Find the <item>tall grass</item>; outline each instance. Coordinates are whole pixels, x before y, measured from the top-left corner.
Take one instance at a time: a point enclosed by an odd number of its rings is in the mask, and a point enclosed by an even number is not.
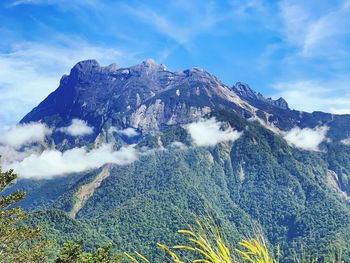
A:
[[[259,263],[277,263],[280,261],[274,257],[267,248],[265,240],[260,233],[255,239],[246,239],[239,242],[237,247],[230,247],[223,236],[218,227],[211,218],[208,222],[202,223],[197,219],[197,226],[177,231],[186,236],[189,244],[183,245],[175,245],[171,247],[158,243],[158,247],[164,250],[169,255],[171,262],[180,263],[192,262],[195,263],[238,263],[242,262]],[[146,257],[136,251],[134,256],[127,253],[125,253],[128,259],[135,263],[150,262]],[[277,252],[278,256],[281,253]]]
[[[275,253],[270,251],[262,230],[255,225],[252,225],[253,236],[245,239],[232,246],[225,239],[214,219],[210,217],[203,221],[196,220],[196,224],[185,229],[178,230],[178,233],[182,234],[187,240],[186,244],[169,246],[159,243],[156,245],[168,255],[168,260],[162,262],[185,263],[193,262],[194,263],[280,263],[281,251],[279,244],[276,248]],[[293,263],[342,263],[346,262],[342,258],[342,250],[337,253],[330,253],[331,257],[325,257],[319,258],[310,256],[303,250],[294,255]],[[124,253],[128,260],[135,263],[152,263],[146,257],[135,250],[134,255]]]

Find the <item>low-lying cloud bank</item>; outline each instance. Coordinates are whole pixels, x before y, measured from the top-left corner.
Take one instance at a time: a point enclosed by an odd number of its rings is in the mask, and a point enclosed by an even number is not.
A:
[[[329,127],[325,126],[318,126],[314,128],[304,128],[302,129],[298,127],[296,127],[287,132],[283,135],[283,137],[287,142],[289,145],[306,150],[313,151],[320,151],[319,146],[322,142],[326,140],[327,138],[326,136],[329,129]]]
[[[0,145],[0,149],[1,163],[11,163],[16,161],[20,161],[32,154],[40,151],[39,147],[29,146],[31,147],[25,147],[19,151],[19,150],[11,146],[5,145]]]
[[[0,151],[11,155],[3,161],[2,165],[5,170],[12,169],[18,174],[20,178],[43,179],[50,179],[54,177],[63,176],[72,173],[77,173],[95,169],[107,164],[126,165],[135,162],[139,156],[152,153],[154,149],[148,150],[145,152],[140,152],[132,146],[127,146],[115,151],[112,144],[104,144],[99,147],[90,150],[86,147],[76,147],[63,152],[53,149],[42,150],[29,144],[30,143],[43,140],[45,136],[51,134],[53,131],[43,124],[37,123],[15,126],[1,139],[7,144],[0,145]],[[219,122],[214,118],[210,119],[203,119],[185,126],[187,131],[191,137],[195,146],[213,146],[221,142],[237,140],[243,133],[239,132],[221,122]],[[71,126],[59,128],[59,131],[75,136],[90,134],[94,131],[85,121],[73,118]],[[140,134],[134,128],[128,128],[121,130],[112,128],[108,132],[117,132],[131,138]],[[186,145],[180,142],[173,142],[171,148],[187,149]],[[25,144],[29,145],[18,151],[12,146],[21,146]]]
[[[45,137],[51,134],[52,130],[42,123],[36,123],[32,123],[24,124],[19,124],[12,127],[6,130],[1,134],[0,139],[0,144],[18,148],[24,145],[37,142],[43,141]]]
[[[71,123],[72,124],[67,127],[63,127],[58,129],[58,131],[65,133],[72,136],[81,136],[88,135],[93,133],[93,127],[89,126],[84,120],[78,119],[73,119]]]
[[[218,121],[214,118],[209,119],[200,119],[199,121],[186,125],[185,127],[187,131],[190,135],[193,141],[196,146],[213,146],[221,142],[230,141],[234,141],[238,139],[242,134],[242,132],[235,131],[231,126],[223,130],[223,123]]]
[[[81,172],[101,167],[105,164],[110,163],[120,165],[126,165],[138,160],[138,153],[132,146],[124,147],[117,151],[114,151],[112,144],[105,144],[97,148],[89,151],[86,147],[75,148],[62,152],[55,150],[46,150],[41,153],[34,153],[25,158],[21,161],[18,161],[10,164],[4,165],[4,169],[13,169],[22,178],[48,179],[57,176],[73,173]]]

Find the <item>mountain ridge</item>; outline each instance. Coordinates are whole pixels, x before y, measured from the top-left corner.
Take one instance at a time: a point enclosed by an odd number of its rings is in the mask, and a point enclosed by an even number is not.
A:
[[[310,113],[290,109],[287,102],[282,98],[275,100],[267,98],[251,89],[249,85],[239,82],[232,87],[226,86],[216,77],[204,70],[197,68],[193,68],[176,72],[169,71],[165,65],[155,63],[153,60],[146,60],[140,64],[125,68],[113,64],[103,67],[95,60],[86,60],[77,63],[72,69],[69,75],[64,75],[61,79],[59,87],[22,119],[19,123],[26,123],[40,121],[55,129],[51,137],[56,145],[63,145],[66,137],[56,132],[57,128],[68,126],[73,118],[82,119],[94,128],[94,133],[82,139],[91,143],[100,135],[100,140],[109,142],[107,137],[103,136],[112,126],[120,130],[131,127],[137,130],[142,136],[162,130],[174,125],[184,125],[210,115],[215,111],[224,109],[236,112],[245,118],[259,123],[269,129],[281,135],[296,127],[301,129],[325,126],[329,127],[328,137],[335,142],[341,142],[348,139],[350,128],[350,115],[336,115],[317,111]]]

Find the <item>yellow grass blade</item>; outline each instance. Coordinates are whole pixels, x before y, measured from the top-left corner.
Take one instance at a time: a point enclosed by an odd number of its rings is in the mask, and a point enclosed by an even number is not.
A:
[[[139,263],[139,261],[135,258],[128,254],[129,253],[124,252],[124,255],[128,257],[131,261],[135,263]]]
[[[136,251],[134,252],[145,262],[150,263],[150,261],[143,256],[143,255]]]

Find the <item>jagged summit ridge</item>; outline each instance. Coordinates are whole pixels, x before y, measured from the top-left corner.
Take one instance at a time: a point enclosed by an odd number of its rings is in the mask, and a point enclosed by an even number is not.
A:
[[[269,98],[264,97],[261,93],[258,93],[252,89],[251,88],[248,84],[240,82],[237,82],[232,88],[240,97],[246,99],[254,101],[255,100],[263,102],[271,105],[285,110],[289,109],[288,104],[281,96],[279,99],[275,100],[269,97]]]
[[[37,121],[44,121],[50,124],[61,122],[65,124],[73,118],[80,118],[91,122],[99,129],[103,127],[106,120],[110,120],[113,125],[122,126],[131,126],[147,132],[151,129],[158,129],[164,125],[170,125],[182,124],[200,118],[216,107],[229,107],[238,111],[243,111],[250,115],[254,114],[254,109],[247,103],[242,100],[231,90],[210,73],[198,68],[193,68],[177,72],[172,72],[164,65],[156,63],[152,60],[147,60],[137,65],[125,68],[118,68],[114,66],[101,67],[96,60],[86,60],[78,63],[73,67],[69,75],[64,76],[57,90],[50,94],[42,103],[23,118],[22,122]],[[60,116],[59,120],[50,118],[55,115]]]
[[[213,112],[224,110],[231,112],[233,111],[245,118],[257,121],[265,127],[287,131],[295,127],[312,127],[326,125],[330,126],[335,125],[336,129],[334,135],[338,139],[346,139],[347,135],[343,133],[344,127],[342,118],[348,119],[350,116],[343,117],[321,112],[307,113],[289,109],[287,102],[282,98],[274,100],[254,91],[249,85],[239,82],[232,87],[228,87],[212,74],[200,68],[192,68],[176,72],[169,70],[164,64],[158,64],[153,60],[147,60],[139,64],[129,67],[118,67],[115,63],[108,66],[102,66],[94,59],[79,62],[71,69],[70,74],[62,77],[59,87],[22,119],[21,123],[40,121],[51,127],[65,127],[75,118],[84,120],[94,127],[95,136],[106,130],[111,126],[121,129],[129,127],[135,128],[143,134],[157,132],[169,126],[182,125],[195,121],[203,117],[210,116]]]
[[[139,64],[129,67],[124,68],[120,68],[116,63],[113,63],[107,66],[101,66],[99,62],[97,60],[93,59],[87,59],[89,60],[84,60],[79,62],[75,65],[73,67],[71,71],[75,72],[76,71],[85,72],[94,71],[92,70],[99,71],[104,71],[102,70],[114,72],[113,71],[128,69],[138,70],[142,71],[143,70],[150,70],[159,71],[163,70],[163,71],[167,70],[167,67],[163,64],[158,64],[152,59],[148,59],[144,61]]]

